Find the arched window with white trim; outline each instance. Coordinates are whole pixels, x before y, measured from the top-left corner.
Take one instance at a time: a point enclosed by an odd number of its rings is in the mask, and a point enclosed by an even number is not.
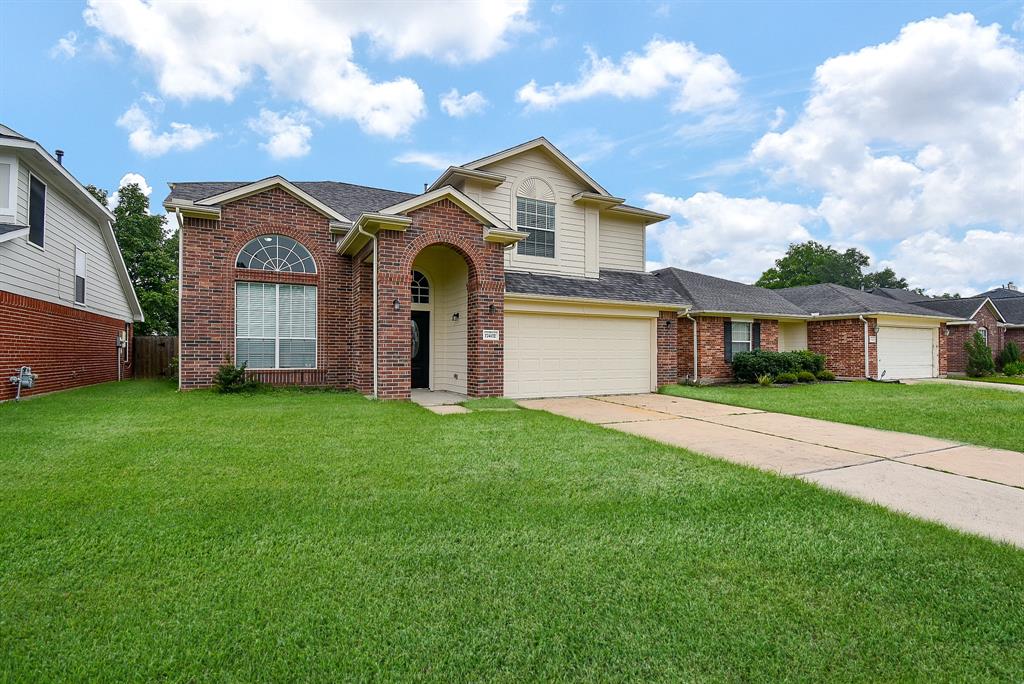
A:
[[[517,251],[519,255],[550,258],[554,258],[556,241],[555,203],[556,197],[552,187],[544,180],[531,176],[520,183],[516,193],[516,229],[528,233],[527,237],[518,243]]]
[[[411,295],[413,304],[430,304],[430,288],[429,283],[425,275],[418,271],[414,271],[412,277]]]
[[[300,273],[316,273],[316,267],[311,254],[305,247],[293,239],[283,235],[269,234],[260,236],[248,242],[239,253],[236,262],[236,267],[247,269]]]

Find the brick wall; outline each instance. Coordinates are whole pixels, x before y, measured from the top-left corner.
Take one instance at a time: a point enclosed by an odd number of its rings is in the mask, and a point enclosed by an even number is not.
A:
[[[702,382],[719,382],[732,380],[733,376],[731,365],[725,358],[725,325],[729,318],[708,316],[695,316],[698,333],[698,380]],[[677,371],[679,379],[693,378],[693,327],[695,323],[686,318],[679,318],[677,330]],[[779,335],[779,322],[771,319],[754,319],[760,326],[760,348],[769,351],[778,351]]]
[[[504,277],[503,250],[501,244],[484,242],[481,224],[449,200],[445,199],[409,213],[412,223],[405,231],[381,231],[378,235],[378,397],[392,399],[408,398],[410,391],[410,346],[411,274],[413,261],[422,249],[435,244],[447,246],[462,256],[467,264],[467,393],[475,397],[501,396],[503,392],[504,298]],[[482,331],[486,329],[498,330],[498,341],[482,341]],[[399,303],[398,310],[393,306],[396,299]]]
[[[840,377],[865,377],[864,368],[864,323],[858,319],[849,319],[814,321],[807,321],[807,341],[809,350],[826,355],[826,368]],[[869,372],[873,378],[877,372],[877,342],[869,342]],[[869,328],[873,330],[875,319],[868,318]]]
[[[677,383],[679,378],[678,355],[678,339],[680,327],[676,311],[662,311],[657,322],[657,387]]]
[[[976,321],[978,325],[963,325],[949,326],[950,335],[946,339],[945,352],[946,366],[949,373],[964,373],[966,369],[966,356],[965,345],[979,328],[984,327],[988,330],[988,343],[995,356],[1001,351],[1005,343],[1006,335],[1009,331],[997,325],[998,321],[988,306],[983,306],[972,320]]]
[[[677,369],[678,381],[689,379],[693,380],[693,368],[694,364],[693,355],[693,333],[698,321],[684,318],[678,318],[677,333]]]
[[[280,381],[298,380],[338,387],[352,386],[352,370],[348,348],[352,299],[349,287],[351,260],[335,255],[327,218],[280,188],[272,188],[223,206],[221,221],[185,217],[182,232],[183,255],[179,368],[181,388],[186,389],[209,386],[218,366],[234,355],[234,289],[236,281],[252,281],[311,284],[318,286],[317,360],[319,373],[296,376],[291,371],[265,372],[260,375],[274,382],[275,373],[281,375]],[[268,272],[235,268],[235,257],[248,241],[262,234],[283,234],[298,241],[311,252],[317,267],[316,275]]]
[[[1004,344],[1011,341],[1015,343],[1022,352],[1024,352],[1024,328],[1009,328],[1004,330]]]
[[[29,396],[118,379],[118,358],[116,342],[119,333],[125,332],[125,322],[86,311],[0,291],[0,401],[14,398],[17,389],[7,380],[24,365],[29,365],[39,377],[33,389],[23,390],[22,395]],[[129,362],[122,365],[122,377],[131,377],[132,369]],[[123,358],[131,359],[131,331],[129,327],[128,334],[129,345]]]

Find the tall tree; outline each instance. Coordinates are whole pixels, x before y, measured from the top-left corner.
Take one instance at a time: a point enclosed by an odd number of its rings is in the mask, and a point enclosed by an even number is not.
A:
[[[825,283],[834,283],[853,288],[887,287],[907,288],[907,280],[898,277],[890,267],[876,272],[864,273],[864,269],[870,264],[870,257],[853,247],[840,252],[829,245],[824,245],[815,241],[809,241],[804,243],[791,244],[785,256],[777,260],[775,266],[765,271],[757,282],[758,286],[774,289]]]
[[[178,246],[178,231],[165,235],[165,216],[149,214],[149,200],[135,183],[122,186],[118,192],[118,203],[113,211],[115,218],[113,226],[115,235],[144,314],[145,321],[136,325],[135,332],[140,335],[161,334],[173,334],[177,333],[178,287],[177,256]],[[90,189],[105,206],[107,200],[105,191]]]

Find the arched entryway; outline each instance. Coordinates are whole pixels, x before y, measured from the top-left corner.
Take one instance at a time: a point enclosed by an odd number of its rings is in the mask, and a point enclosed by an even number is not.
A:
[[[410,291],[410,386],[414,389],[426,389],[468,394],[468,347],[467,332],[469,320],[467,291],[469,268],[463,256],[447,245],[435,244],[424,248],[413,260]]]

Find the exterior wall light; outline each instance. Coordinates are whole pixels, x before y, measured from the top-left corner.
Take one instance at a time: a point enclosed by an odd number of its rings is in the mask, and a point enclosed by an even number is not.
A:
[[[393,301],[393,307],[395,311],[399,311],[401,307],[400,306],[400,300],[396,297]]]
[[[457,322],[460,318],[460,312],[456,312],[452,314],[451,319],[453,322]]]
[[[489,313],[493,315],[495,312],[495,306],[492,302],[489,306]]]

